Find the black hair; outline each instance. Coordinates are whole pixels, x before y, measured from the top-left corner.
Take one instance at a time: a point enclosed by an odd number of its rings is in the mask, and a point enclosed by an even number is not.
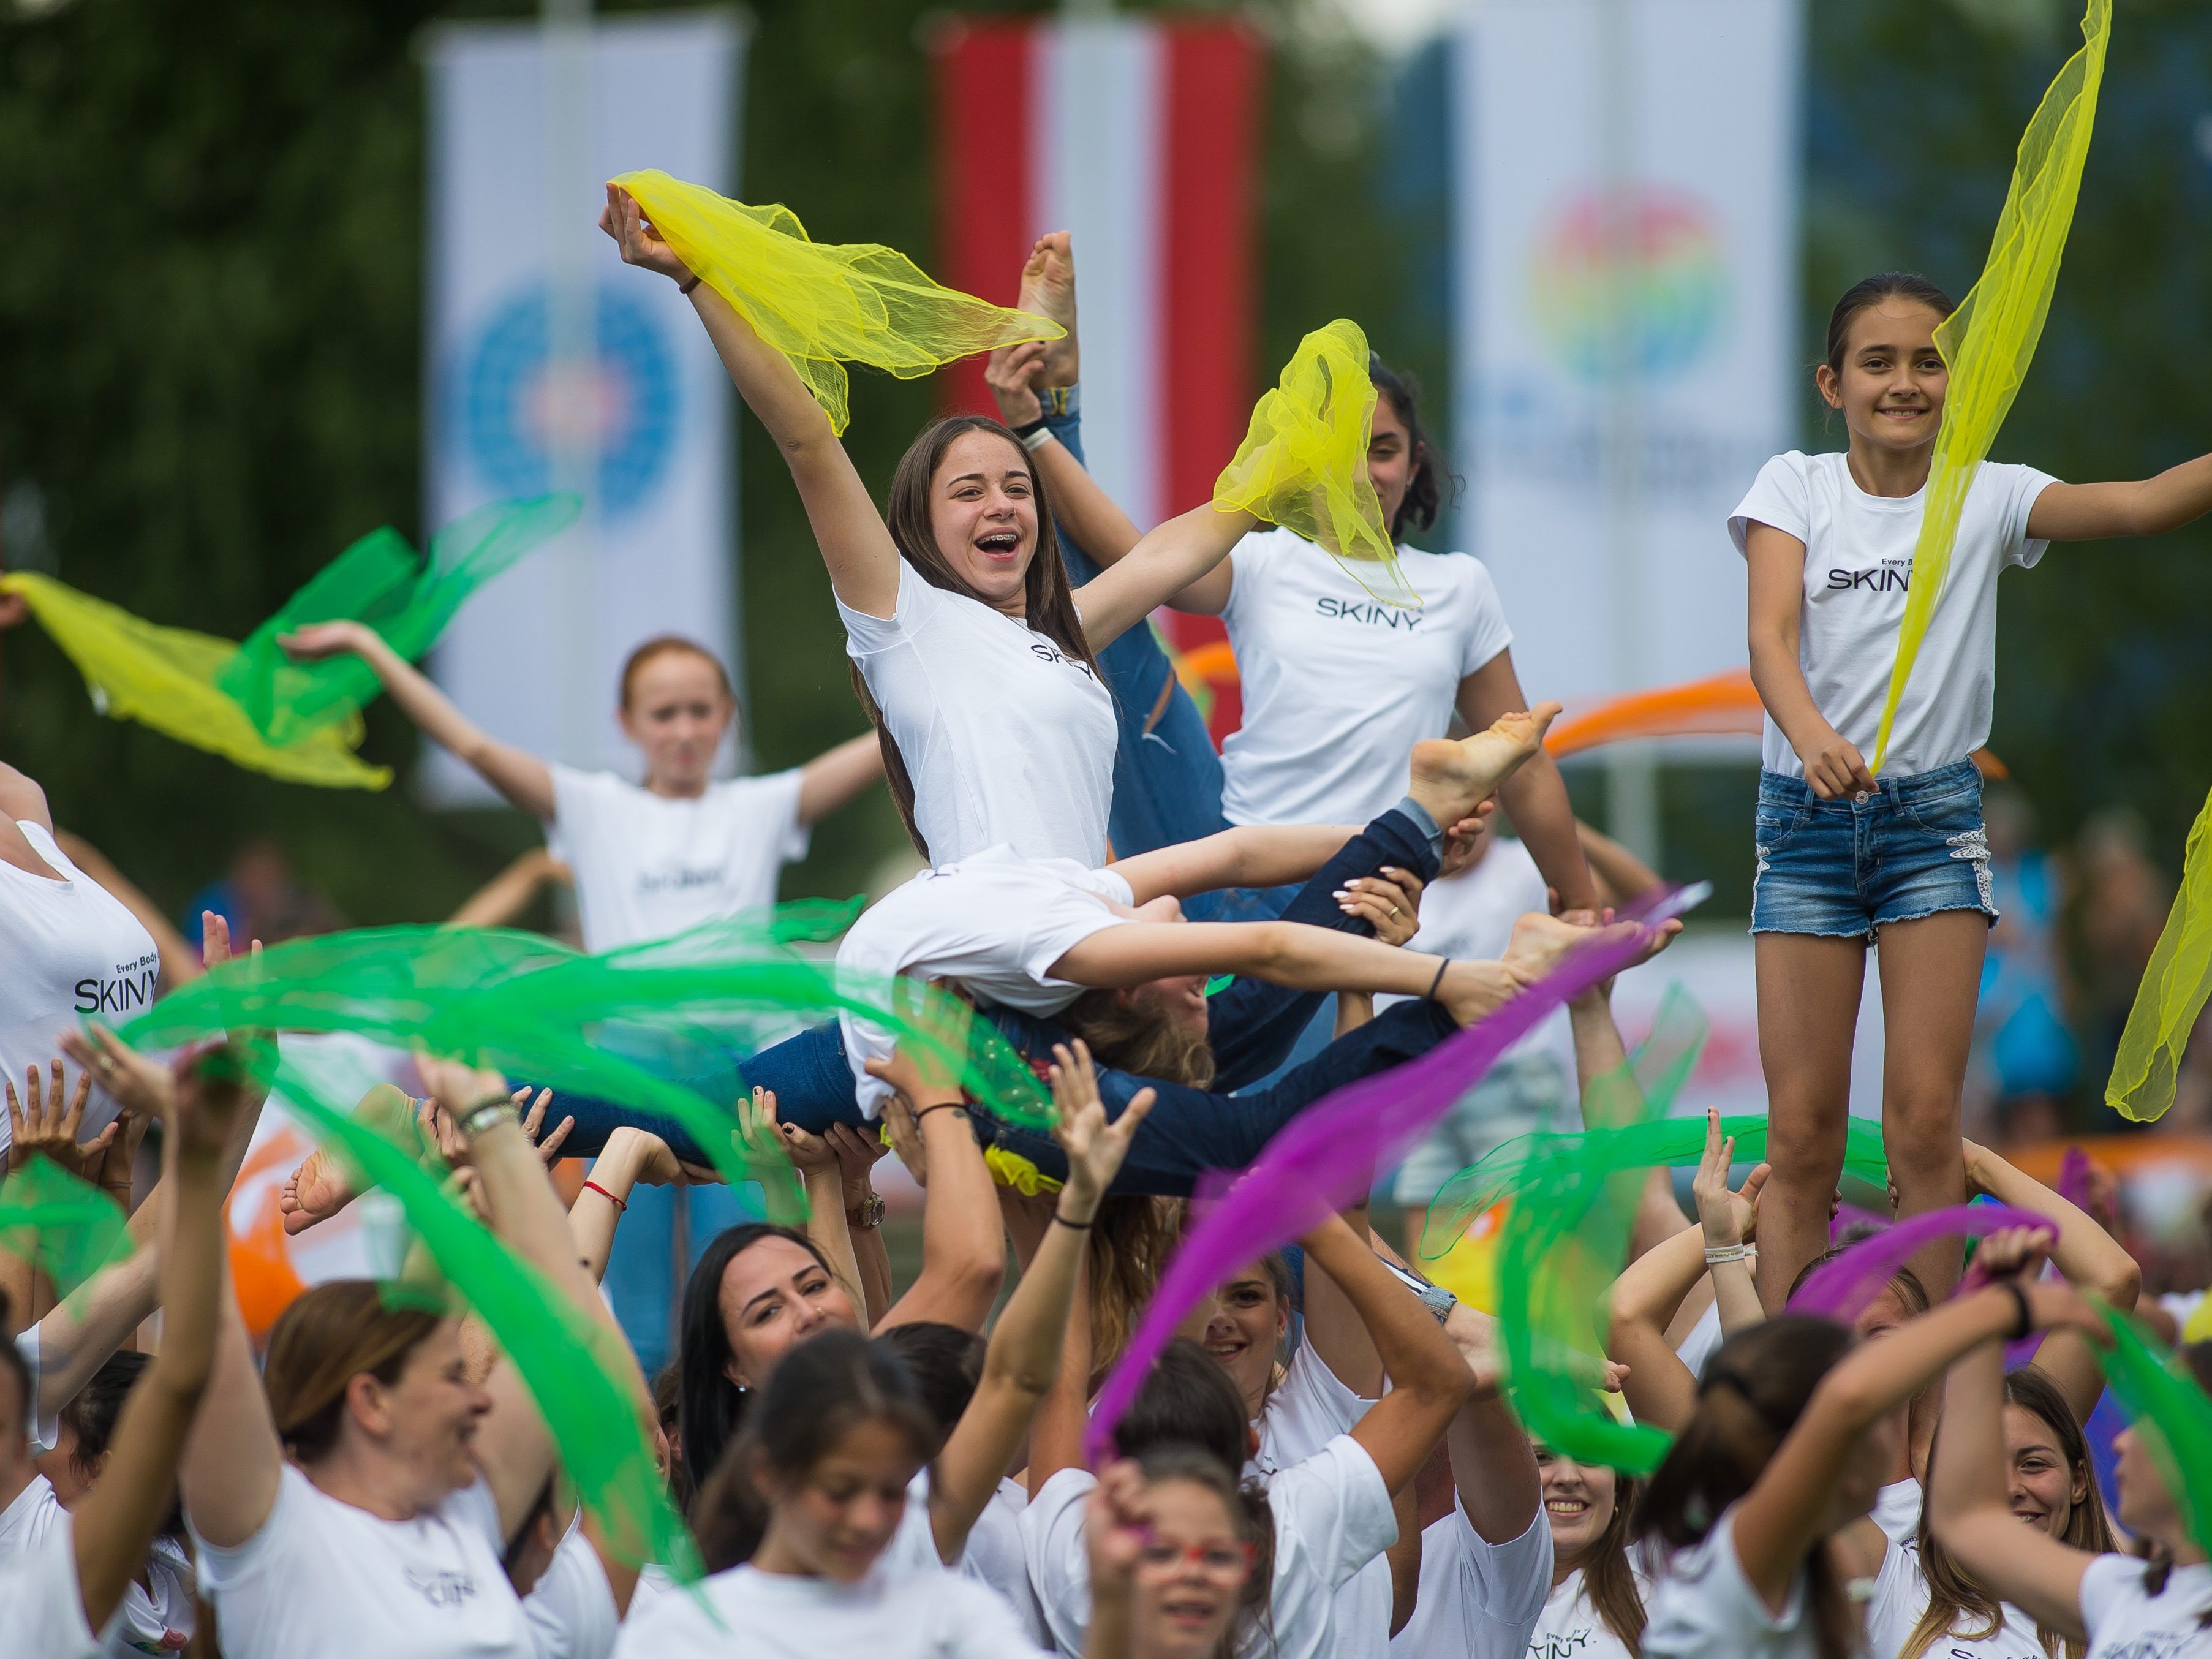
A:
[[[70,1461],[80,1477],[90,1476],[98,1460],[110,1449],[116,1422],[125,1401],[152,1360],[151,1355],[131,1350],[121,1350],[105,1360],[78,1393],[61,1408],[58,1421],[71,1433]]]
[[[700,1489],[743,1425],[747,1395],[727,1375],[732,1354],[720,1306],[720,1287],[729,1264],[752,1246],[773,1237],[798,1244],[828,1272],[828,1264],[804,1232],[766,1223],[744,1223],[722,1231],[707,1247],[685,1284],[679,1325],[678,1422],[684,1462],[692,1486]]]
[[[1697,1409],[1646,1486],[1635,1510],[1636,1534],[1676,1550],[1701,1543],[1730,1506],[1747,1496],[1802,1414],[1821,1381],[1855,1345],[1852,1332],[1828,1319],[1784,1313],[1726,1339],[1709,1358],[1698,1386]],[[1806,1557],[1808,1601],[1820,1659],[1847,1659],[1861,1647],[1861,1621],[1823,1540]]]
[[[963,1414],[981,1379],[988,1345],[981,1336],[958,1326],[932,1321],[918,1321],[896,1326],[874,1340],[896,1354],[908,1368],[921,1401],[939,1425],[940,1445]]]
[[[1826,364],[1832,373],[1842,374],[1850,325],[1859,313],[1892,298],[1900,298],[1928,307],[1946,319],[1956,309],[1955,302],[1937,285],[1917,273],[1892,270],[1865,277],[1844,293],[1832,309],[1826,332]]]
[[[766,1531],[769,1505],[755,1477],[761,1469],[787,1478],[804,1477],[856,1425],[885,1421],[909,1438],[917,1464],[926,1462],[938,1438],[937,1426],[903,1362],[891,1349],[851,1330],[831,1329],[809,1338],[787,1353],[747,1414],[743,1432],[729,1444],[701,1489],[692,1520],[708,1571],[720,1571],[751,1559]]]
[[[1243,1398],[1219,1364],[1195,1340],[1180,1336],[1170,1341],[1145,1378],[1133,1403],[1113,1432],[1120,1455],[1137,1459],[1155,1447],[1171,1444],[1193,1447],[1213,1455],[1234,1477],[1246,1462],[1251,1431]]]
[[[1433,526],[1444,503],[1444,488],[1449,483],[1451,501],[1456,502],[1462,482],[1450,469],[1442,450],[1423,428],[1419,415],[1420,386],[1412,374],[1395,369],[1370,351],[1369,366],[1371,382],[1380,395],[1387,399],[1407,432],[1409,446],[1415,453],[1407,491],[1389,530],[1394,541],[1408,531],[1425,531]]]

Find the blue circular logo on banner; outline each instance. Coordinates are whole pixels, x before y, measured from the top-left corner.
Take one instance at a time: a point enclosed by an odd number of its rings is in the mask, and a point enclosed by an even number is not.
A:
[[[678,426],[679,392],[676,360],[661,328],[645,307],[627,295],[600,289],[594,294],[594,351],[579,371],[551,362],[549,294],[544,283],[532,283],[498,308],[459,353],[457,422],[469,457],[496,495],[532,496],[553,489],[556,439],[590,444],[598,454],[596,507],[606,520],[620,519],[635,509],[657,485],[668,465]]]

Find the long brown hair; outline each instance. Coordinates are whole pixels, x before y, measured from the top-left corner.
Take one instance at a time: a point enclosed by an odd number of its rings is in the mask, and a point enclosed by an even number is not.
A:
[[[969,432],[980,431],[1002,437],[1019,457],[1030,481],[1037,524],[1036,549],[1024,574],[1024,625],[1052,641],[1066,655],[1081,663],[1103,685],[1104,678],[1084,632],[1060,550],[1044,483],[1030,453],[1009,428],[987,416],[968,414],[942,417],[923,428],[902,458],[892,479],[885,517],[886,528],[898,553],[922,580],[939,589],[988,604],[957,570],[937,544],[933,524],[932,483],[950,445]],[[890,793],[912,842],[926,860],[933,856],[915,818],[915,788],[907,764],[855,662],[849,668],[855,693],[878,732]]]
[[[2059,1541],[2071,1547],[2100,1555],[2116,1547],[2084,1436],[2066,1397],[2044,1373],[2031,1367],[2009,1372],[2004,1384],[2004,1403],[2027,1410],[2054,1434],[2071,1480],[2081,1485],[2085,1495],[2074,1502]],[[1923,1504],[1917,1532],[1918,1563],[1929,1591],[1929,1604],[1900,1650],[1898,1659],[1919,1659],[1936,1640],[1955,1635],[1968,1642],[1984,1641],[1996,1632],[2004,1617],[1997,1599],[1968,1577],[1933,1534]],[[2037,1638],[2052,1659],[2082,1659],[2088,1645],[2039,1622]]]
[[[1726,1339],[1708,1359],[1698,1389],[1698,1408],[1650,1480],[1637,1506],[1635,1534],[1676,1550],[1702,1543],[1729,1508],[1747,1494],[1802,1415],[1822,1379],[1855,1344],[1853,1333],[1826,1319],[1784,1313]],[[1850,1601],[1825,1539],[1805,1557],[1808,1601],[1820,1659],[1850,1659],[1863,1644],[1863,1620]]]
[[[1152,1298],[1168,1261],[1180,1243],[1184,1205],[1180,1199],[1123,1195],[1106,1197],[1099,1206],[1086,1247],[1093,1389],[1124,1352],[1140,1315]]]
[[[1581,1567],[1583,1591],[1603,1623],[1632,1655],[1638,1652],[1646,1622],[1646,1609],[1628,1554],[1634,1511],[1641,1487],[1632,1476],[1616,1473],[1613,1511]]]
[[[1154,1078],[1200,1090],[1211,1087],[1215,1073],[1215,1059],[1206,1035],[1189,1031],[1165,1014],[1156,984],[1149,983],[1128,988],[1087,990],[1058,1017],[1061,1025],[1088,1044],[1097,1061],[1143,1077]]]
[[[370,1279],[330,1281],[306,1291],[286,1308],[270,1332],[263,1380],[276,1430],[295,1461],[307,1466],[334,1449],[345,1417],[347,1389],[354,1376],[368,1373],[388,1387],[398,1382],[410,1356],[444,1324],[444,1316],[417,1307],[386,1307],[383,1288]]]

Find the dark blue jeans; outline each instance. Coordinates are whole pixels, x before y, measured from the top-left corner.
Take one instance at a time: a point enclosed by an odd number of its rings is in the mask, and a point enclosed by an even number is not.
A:
[[[1243,1167],[1296,1112],[1338,1086],[1423,1054],[1454,1028],[1441,1009],[1425,1003],[1401,1005],[1258,1091],[1231,1094],[1279,1066],[1323,998],[1241,976],[1208,1001],[1209,1037],[1217,1064],[1216,1088],[1201,1091],[1107,1067],[1101,1068],[1101,1092],[1115,1115],[1137,1090],[1152,1086],[1159,1097],[1116,1185],[1116,1191],[1184,1195],[1205,1170]],[[838,1025],[831,1022],[745,1057],[732,1057],[745,1085],[775,1091],[781,1121],[818,1133],[833,1122],[862,1123]],[[1431,879],[1438,866],[1424,833],[1395,808],[1356,836],[1302,889],[1284,912],[1285,918],[1371,937],[1371,926],[1340,910],[1333,894],[1349,878],[1394,865]],[[566,1151],[580,1157],[594,1154],[617,1125],[632,1124],[658,1133],[684,1160],[706,1161],[688,1132],[674,1121],[597,1097],[561,1095],[556,1089],[558,1111],[576,1119]],[[1033,1059],[1048,1059],[1053,1043],[1066,1040],[1063,1028],[999,1008],[988,1015],[1018,1051]],[[990,1138],[1057,1174],[1057,1149],[1048,1138],[982,1120]]]

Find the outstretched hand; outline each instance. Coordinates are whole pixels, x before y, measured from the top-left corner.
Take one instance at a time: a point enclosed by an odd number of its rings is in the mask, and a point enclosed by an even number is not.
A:
[[[1028,341],[992,349],[985,364],[985,379],[1006,424],[1018,428],[1042,418],[1043,406],[1035,390],[1046,360],[1046,342]]]
[[[634,196],[611,183],[606,187],[606,204],[599,221],[601,229],[617,242],[624,262],[683,283],[693,274],[659,232],[646,220]]]
[[[73,1176],[90,1180],[119,1131],[121,1120],[106,1126],[93,1141],[80,1146],[78,1137],[91,1086],[91,1071],[80,1065],[73,1091],[65,1091],[64,1071],[58,1057],[49,1063],[45,1087],[41,1088],[40,1069],[35,1063],[27,1068],[25,1095],[19,1100],[14,1080],[2,1076],[11,1136],[5,1164],[9,1173],[23,1168],[34,1156],[42,1156]]]
[[[1706,1139],[1703,1157],[1692,1182],[1692,1194],[1708,1249],[1729,1249],[1755,1237],[1758,1197],[1771,1170],[1765,1162],[1753,1168],[1740,1188],[1731,1192],[1728,1181],[1734,1163],[1735,1139],[1722,1134],[1718,1110],[1708,1108]]]
[[[1067,1158],[1068,1173],[1060,1201],[1062,1211],[1079,1206],[1080,1213],[1069,1216],[1070,1221],[1088,1222],[1109,1189],[1127,1154],[1136,1132],[1154,1103],[1157,1091],[1148,1087],[1136,1092],[1118,1118],[1109,1122],[1088,1046],[1078,1038],[1072,1046],[1057,1044],[1048,1077],[1059,1118],[1054,1133]]]
[[[276,642],[294,660],[312,661],[343,654],[366,655],[380,640],[367,624],[349,619],[307,624],[287,635],[279,635]],[[226,924],[223,938],[226,956],[229,942]]]

